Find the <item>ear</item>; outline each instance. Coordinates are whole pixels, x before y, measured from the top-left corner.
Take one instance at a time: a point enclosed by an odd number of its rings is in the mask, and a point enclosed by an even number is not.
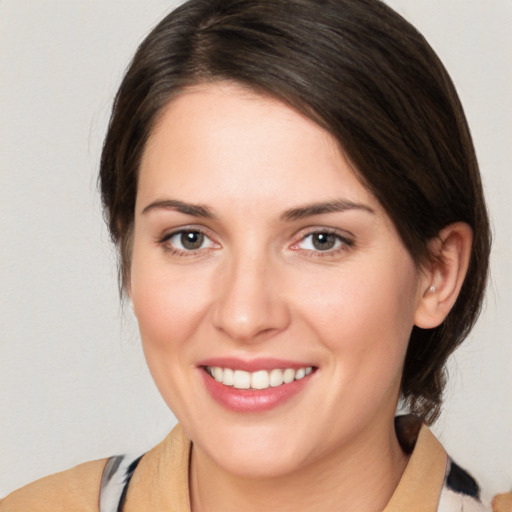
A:
[[[415,313],[415,326],[427,329],[436,327],[442,323],[455,303],[465,278],[469,263],[471,252],[473,235],[471,227],[462,221],[446,226],[429,244],[430,262],[423,271],[423,278],[421,282],[420,296]]]

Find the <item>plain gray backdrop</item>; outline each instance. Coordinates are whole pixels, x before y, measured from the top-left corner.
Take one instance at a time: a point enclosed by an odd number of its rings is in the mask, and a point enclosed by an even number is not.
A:
[[[34,479],[84,461],[122,452],[146,450],[160,440],[176,421],[157,393],[143,360],[137,330],[129,308],[122,309],[117,293],[115,257],[102,219],[96,181],[99,156],[112,99],[132,52],[150,28],[178,2],[151,0],[0,0],[0,454],[0,496]],[[433,428],[450,454],[478,478],[488,494],[512,488],[512,261],[512,222],[510,215],[512,144],[511,116],[512,112],[512,0],[391,0],[387,1],[422,31],[450,71],[459,92],[473,133],[494,228],[492,278],[484,313],[468,341],[449,362],[450,379],[443,416]]]

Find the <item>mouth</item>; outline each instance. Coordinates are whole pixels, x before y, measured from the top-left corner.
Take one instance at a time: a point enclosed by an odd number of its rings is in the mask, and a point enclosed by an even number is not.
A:
[[[266,360],[262,359],[250,362],[226,358],[201,362],[198,368],[201,372],[206,389],[212,398],[225,408],[236,413],[256,413],[268,411],[286,403],[295,396],[300,395],[318,369],[316,366],[298,364],[292,361],[288,362],[270,359]]]
[[[252,372],[237,369],[227,368],[216,366],[204,366],[204,371],[209,375],[217,382],[225,386],[240,390],[264,390],[284,386],[303,379],[314,371],[316,367],[310,366],[306,366],[298,368],[276,368],[268,370],[260,370]]]

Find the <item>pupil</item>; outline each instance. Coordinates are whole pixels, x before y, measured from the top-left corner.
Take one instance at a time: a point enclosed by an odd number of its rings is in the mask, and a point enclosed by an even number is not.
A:
[[[328,250],[333,248],[337,239],[334,235],[327,233],[318,233],[313,236],[313,245],[316,249],[321,250]]]
[[[181,242],[184,248],[190,250],[194,250],[200,248],[202,245],[204,240],[204,236],[201,232],[190,231],[188,232],[183,232],[181,235]]]

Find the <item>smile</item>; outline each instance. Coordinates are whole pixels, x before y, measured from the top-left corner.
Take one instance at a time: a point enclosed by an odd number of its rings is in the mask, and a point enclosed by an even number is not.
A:
[[[216,381],[226,386],[242,390],[263,390],[288,384],[302,379],[313,372],[313,366],[308,366],[296,369],[292,368],[281,369],[276,368],[269,371],[263,370],[252,372],[241,370],[237,370],[215,366],[205,366],[204,369]]]

